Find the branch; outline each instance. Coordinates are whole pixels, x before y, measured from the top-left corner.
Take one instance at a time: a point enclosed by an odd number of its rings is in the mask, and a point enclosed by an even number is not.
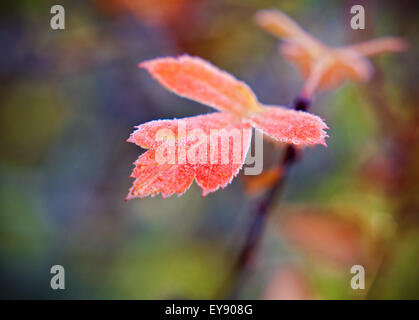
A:
[[[242,246],[230,272],[222,290],[219,296],[224,296],[235,297],[240,290],[244,274],[256,255],[263,233],[270,210],[269,210],[275,202],[277,196],[279,197],[291,168],[298,161],[298,150],[292,145],[288,145],[283,155],[279,161],[278,167],[283,173],[276,183],[269,188],[252,213],[253,220],[251,222]],[[303,111],[307,111],[310,105],[310,101],[304,98],[300,97],[293,102],[293,109]]]

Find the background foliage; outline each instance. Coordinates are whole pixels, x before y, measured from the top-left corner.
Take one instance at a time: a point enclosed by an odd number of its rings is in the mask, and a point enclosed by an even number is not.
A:
[[[294,18],[306,29],[330,45],[341,45],[384,35],[404,36],[412,45],[407,53],[376,58],[376,75],[370,84],[348,84],[338,90],[319,95],[311,111],[327,119],[330,129],[327,149],[319,147],[306,151],[304,159],[294,168],[283,198],[270,222],[260,253],[239,298],[419,298],[419,116],[417,83],[418,29],[417,3],[403,1],[365,1],[367,22],[365,31],[350,30],[350,7],[363,1],[185,0],[143,0],[127,2],[115,0],[63,1],[66,12],[66,30],[52,31],[49,25],[51,5],[60,1],[27,1],[1,2],[0,38],[2,45],[0,56],[0,285],[2,298],[210,298],[220,286],[247,222],[249,209],[258,195],[245,193],[244,179],[237,179],[227,188],[203,198],[195,184],[185,195],[164,200],[159,197],[123,202],[131,182],[128,177],[139,149],[125,141],[134,126],[153,119],[191,116],[211,109],[170,94],[137,68],[137,63],[149,58],[186,53],[201,56],[249,83],[263,103],[289,105],[299,92],[302,82],[296,70],[277,53],[277,41],[255,25],[251,17],[258,9],[279,8]],[[366,265],[367,289],[359,293],[350,289],[350,267],[356,263]],[[62,264],[66,271],[66,291],[52,291],[49,286],[51,265]],[[270,143],[265,143],[265,169],[269,168],[278,155]]]

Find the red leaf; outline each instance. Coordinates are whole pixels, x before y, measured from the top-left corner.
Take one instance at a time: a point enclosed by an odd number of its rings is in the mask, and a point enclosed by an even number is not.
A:
[[[176,193],[180,195],[189,188],[194,178],[203,191],[202,196],[215,191],[220,187],[224,188],[241,169],[251,140],[251,127],[247,124],[242,122],[232,115],[224,113],[215,113],[176,120],[159,120],[140,125],[128,140],[150,150],[141,155],[137,160],[132,175],[135,180],[126,199],[140,198],[161,193],[164,198]],[[163,132],[164,139],[157,139]],[[225,131],[212,131],[217,129]],[[228,134],[232,135],[231,139]],[[213,144],[216,140],[217,144]]]
[[[169,57],[163,58],[159,58],[143,62],[138,66],[147,69],[156,80],[163,86],[169,90],[181,96],[210,106],[221,111],[227,111],[239,115],[245,115],[260,108],[256,98],[251,89],[243,82],[238,80],[228,73],[219,69],[201,58],[184,55],[177,58]]]
[[[328,127],[317,117],[306,113],[287,110],[281,107],[265,107],[260,104],[249,87],[226,72],[222,71],[201,59],[184,55],[178,58],[160,58],[144,62],[140,66],[145,68],[165,87],[179,95],[189,98],[227,112],[205,115],[177,120],[157,120],[138,126],[127,140],[149,150],[137,159],[132,175],[135,180],[127,198],[143,197],[160,193],[164,198],[175,193],[182,194],[191,184],[194,179],[202,189],[204,196],[226,186],[239,171],[243,164],[251,139],[251,125],[264,130],[276,139],[284,142],[302,145],[324,144],[326,135],[323,130]],[[226,136],[212,138],[211,131],[223,129]],[[211,148],[214,141],[218,142],[218,148]],[[227,136],[236,130],[232,140]],[[271,120],[265,118],[267,115]],[[237,150],[237,140],[239,145]]]
[[[262,129],[264,133],[278,141],[298,145],[308,145],[321,144],[326,146],[325,139],[327,135],[324,130],[328,128],[326,124],[317,116],[301,111],[297,111],[286,109],[282,107],[274,107],[266,106],[262,112],[256,113],[250,116],[248,121],[257,129]]]

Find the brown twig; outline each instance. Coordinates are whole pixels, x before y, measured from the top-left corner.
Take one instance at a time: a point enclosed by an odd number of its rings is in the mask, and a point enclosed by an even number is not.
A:
[[[224,285],[221,296],[235,297],[239,291],[242,283],[243,275],[253,260],[259,246],[270,210],[276,199],[279,195],[285,182],[291,167],[295,164],[298,159],[298,150],[292,145],[288,145],[278,164],[279,168],[281,168],[282,174],[276,183],[272,185],[259,202],[252,213],[252,219],[243,244],[229,274],[228,279]],[[307,111],[310,105],[310,101],[304,98],[300,97],[293,102],[293,109],[303,111]]]

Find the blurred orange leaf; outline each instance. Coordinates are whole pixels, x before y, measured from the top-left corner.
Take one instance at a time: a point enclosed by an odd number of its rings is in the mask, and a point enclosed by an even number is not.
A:
[[[293,20],[278,10],[261,10],[256,14],[255,19],[257,24],[272,34],[284,40],[280,47],[281,53],[290,61],[296,65],[307,82],[303,90],[303,94],[309,99],[316,90],[323,90],[335,88],[340,85],[346,80],[351,80],[361,82],[367,81],[370,77],[372,73],[372,69],[371,65],[366,57],[372,55],[388,52],[398,52],[407,49],[407,43],[400,39],[392,37],[382,38],[339,48],[326,46],[304,30]]]
[[[153,0],[95,0],[95,4],[107,14],[118,14],[126,12],[129,12],[139,19],[147,24],[154,26],[166,26],[174,23],[182,17],[187,8],[199,0],[161,0],[157,1]]]
[[[372,252],[374,245],[368,233],[355,222],[349,219],[337,215],[334,210],[318,208],[304,207],[297,207],[293,208],[283,208],[280,213],[286,215],[278,219],[278,223],[280,234],[285,237],[290,244],[300,249],[308,254],[325,262],[338,266],[348,267],[357,264],[368,264],[369,260],[373,258]]]
[[[269,300],[310,300],[314,299],[313,291],[310,284],[308,280],[301,271],[294,266],[290,265],[281,267],[276,271],[272,279],[271,278],[269,284],[267,287],[264,294],[264,299]]]
[[[260,175],[250,176],[244,176],[244,181],[247,194],[254,194],[258,193],[267,189],[273,185],[281,178],[282,174],[282,168],[274,167],[263,171]]]

